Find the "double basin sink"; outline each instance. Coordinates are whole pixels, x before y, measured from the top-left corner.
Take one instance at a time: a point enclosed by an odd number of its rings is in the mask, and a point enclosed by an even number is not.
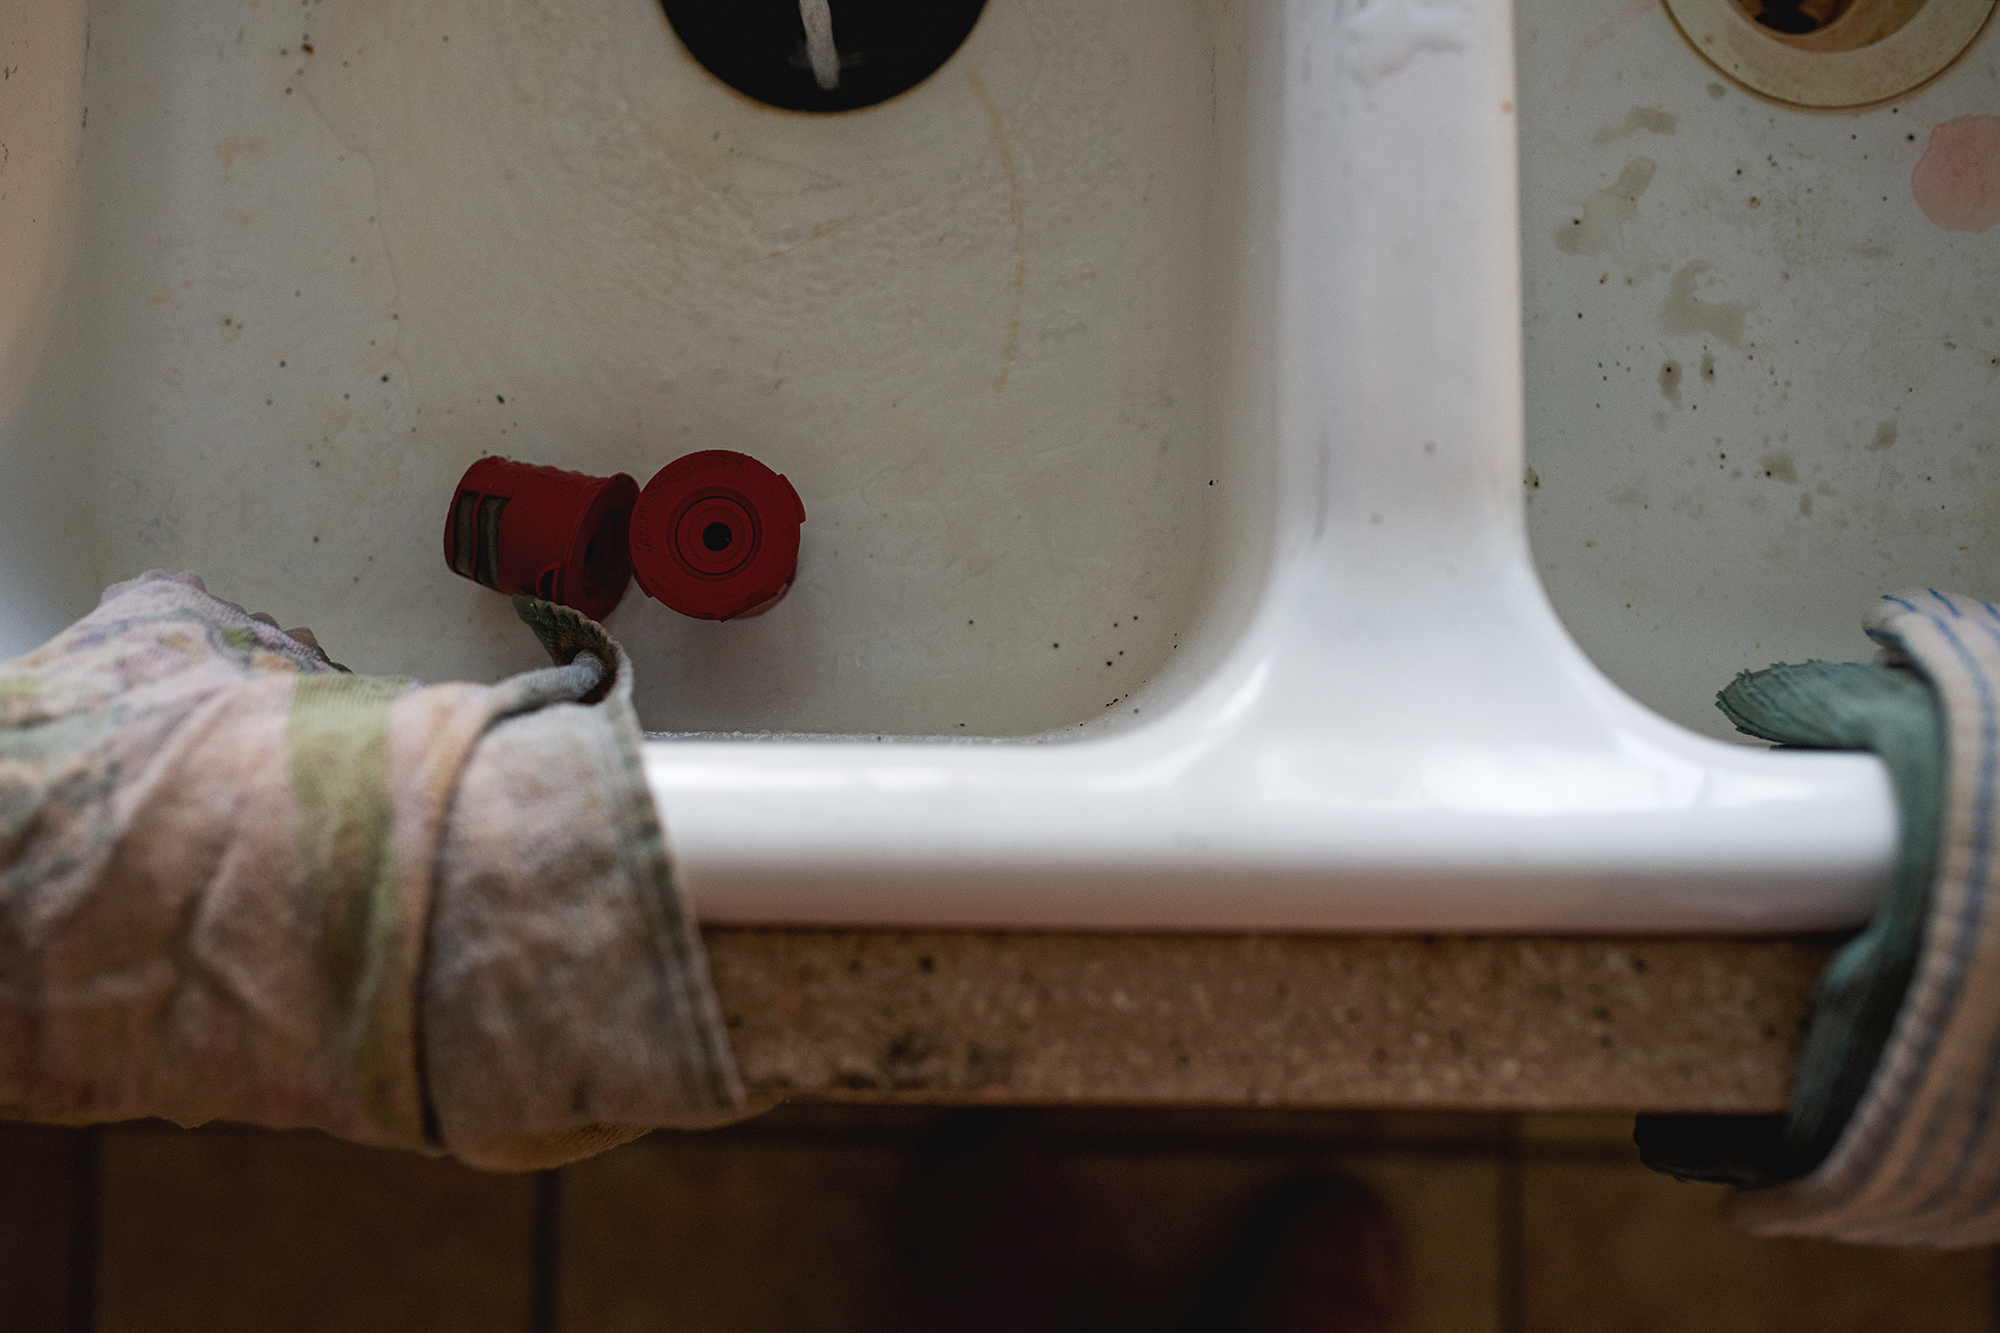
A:
[[[826,116],[763,106],[707,73],[652,0],[316,0],[313,4],[0,0],[0,656],[24,650],[88,608],[101,585],[149,567],[198,570],[220,595],[304,625],[356,670],[489,679],[539,662],[505,600],[447,571],[436,538],[456,477],[483,453],[642,479],[697,448],[747,452],[791,478],[808,510],[795,586],[755,620],[697,622],[631,593],[606,622],[634,657],[646,770],[686,884],[707,920],[1147,929],[1762,931],[1833,929],[1864,918],[1891,867],[1897,821],[1884,769],[1870,756],[1773,752],[1723,740],[1706,702],[1736,669],[1804,655],[1855,657],[1867,597],[1916,581],[1991,586],[1996,384],[1997,237],[1929,222],[1908,183],[1933,126],[1993,100],[1993,38],[1899,105],[1833,115],[1763,102],[1709,66],[1656,5],[1431,0],[989,0],[964,44],[927,80],[882,104]]]

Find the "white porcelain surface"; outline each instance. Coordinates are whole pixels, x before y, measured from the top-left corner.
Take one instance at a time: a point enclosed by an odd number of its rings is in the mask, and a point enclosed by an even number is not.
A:
[[[1868,757],[1763,753],[1690,734],[1623,695],[1573,646],[1539,584],[1524,531],[1519,207],[1512,14],[1500,0],[993,0],[969,44],[933,80],[882,108],[825,119],[750,106],[689,64],[650,1],[326,0],[308,7],[0,0],[0,88],[0,139],[24,141],[0,176],[3,652],[28,645],[86,607],[97,585],[149,565],[198,568],[222,594],[308,625],[357,669],[491,677],[535,660],[502,601],[443,570],[436,535],[452,480],[484,450],[641,477],[689,447],[744,447],[792,476],[809,510],[799,584],[774,613],[739,625],[685,623],[633,593],[609,623],[634,652],[649,743],[646,770],[702,914],[725,920],[1332,929],[1772,930],[1854,922],[1887,875],[1895,824],[1883,770]]]

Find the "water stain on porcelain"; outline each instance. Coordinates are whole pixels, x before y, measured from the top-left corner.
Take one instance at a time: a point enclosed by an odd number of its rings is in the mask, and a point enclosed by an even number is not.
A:
[[[1342,24],[1347,41],[1344,54],[1349,71],[1364,87],[1399,72],[1422,52],[1451,52],[1466,49],[1472,41],[1473,15],[1468,0],[1351,0]]]
[[[1634,106],[1622,124],[1601,126],[1594,139],[1597,146],[1607,146],[1642,131],[1662,135],[1671,135],[1677,127],[1679,117],[1655,108]]]
[[[1603,255],[1615,258],[1635,277],[1651,272],[1657,265],[1639,235],[1626,235],[1626,225],[1637,221],[1639,203],[1655,176],[1658,163],[1641,155],[1630,160],[1612,184],[1585,197],[1579,214],[1553,232],[1556,249],[1571,255]]]
[[[1709,272],[1709,264],[1701,261],[1691,261],[1676,271],[1671,278],[1668,293],[1660,309],[1659,321],[1662,331],[1670,335],[1709,334],[1732,346],[1739,346],[1743,339],[1747,308],[1742,301],[1710,302],[1694,296],[1696,282]]]

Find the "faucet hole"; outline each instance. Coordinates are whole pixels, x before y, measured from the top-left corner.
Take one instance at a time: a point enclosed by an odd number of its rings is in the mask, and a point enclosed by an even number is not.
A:
[[[712,522],[705,527],[702,534],[703,545],[712,552],[720,552],[726,550],[735,538],[730,526],[720,522]]]
[[[972,30],[985,0],[662,0],[667,19],[689,53],[711,73],[742,94],[774,107],[805,112],[848,111],[880,103],[920,84],[952,57]]]

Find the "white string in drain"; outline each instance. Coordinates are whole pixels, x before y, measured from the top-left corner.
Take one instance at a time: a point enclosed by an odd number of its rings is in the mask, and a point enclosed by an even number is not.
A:
[[[822,91],[833,91],[838,87],[840,76],[840,58],[834,42],[829,0],[798,0],[807,40],[807,50],[816,83]]]

